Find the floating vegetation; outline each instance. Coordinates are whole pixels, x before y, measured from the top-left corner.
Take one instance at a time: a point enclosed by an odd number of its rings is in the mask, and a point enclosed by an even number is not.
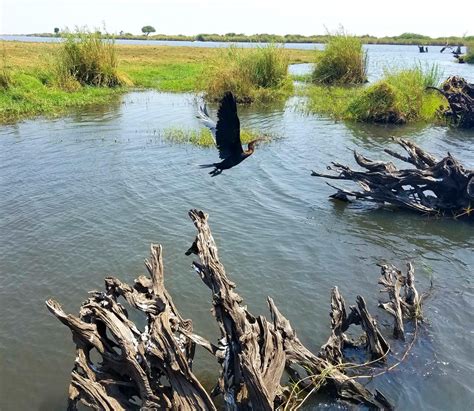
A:
[[[163,130],[160,134],[162,138],[168,141],[176,143],[188,143],[202,147],[211,147],[215,145],[213,137],[209,129],[205,128],[198,129],[187,129],[176,127],[171,127]],[[270,140],[276,137],[269,134],[260,132],[255,130],[242,130],[240,135],[242,144],[246,144],[258,138],[264,137],[266,140]]]

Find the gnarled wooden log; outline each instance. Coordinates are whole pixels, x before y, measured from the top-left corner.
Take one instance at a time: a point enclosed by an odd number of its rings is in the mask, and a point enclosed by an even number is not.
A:
[[[427,87],[430,89],[435,89],[445,97],[449,105],[449,109],[440,109],[441,114],[451,123],[456,126],[463,128],[474,128],[474,85],[467,82],[464,78],[457,76],[451,76],[442,84],[441,89],[436,87]],[[457,56],[462,63],[462,59],[458,54]]]
[[[282,405],[291,409],[294,399],[288,387],[282,386],[284,371],[298,384],[301,379],[306,381],[302,388],[312,391],[325,387],[339,399],[365,405],[370,408],[392,409],[390,402],[379,392],[372,393],[359,382],[352,363],[350,376],[345,373],[344,345],[350,344],[344,333],[350,325],[360,325],[365,334],[365,345],[374,360],[383,359],[388,353],[389,347],[368,311],[362,297],[357,296],[357,306],[351,307],[348,314],[342,297],[336,286],[331,293],[331,336],[318,355],[314,354],[300,341],[290,323],[280,312],[272,299],[268,297],[271,320],[251,314],[243,303],[243,299],[235,290],[235,285],[228,277],[219,259],[217,248],[208,224],[208,216],[201,211],[191,210],[189,214],[197,229],[197,236],[187,254],[197,254],[200,261],[193,261],[193,267],[212,294],[213,314],[219,324],[221,335],[216,345],[193,333],[191,320],[183,320],[164,285],[162,251],[161,246],[151,246],[151,259],[145,262],[149,276],[139,276],[132,287],[113,277],[105,278],[105,292],[94,292],[81,306],[79,316],[67,315],[55,300],[46,301],[48,309],[71,330],[76,347],[76,358],[69,389],[69,410],[76,410],[78,402],[97,410],[169,409],[174,410],[216,410],[215,405],[191,369],[196,344],[205,348],[217,359],[222,368],[213,395],[222,394],[226,410],[273,410]],[[420,302],[415,288],[413,269],[410,264],[404,281],[404,295],[400,297],[400,306],[405,318],[409,317],[410,309]],[[146,314],[146,325],[142,331],[130,319],[121,297],[134,309]],[[93,350],[101,356],[100,362],[94,361]],[[391,277],[387,276],[386,287],[391,287]],[[364,375],[368,364],[364,364]],[[389,270],[383,266],[382,272]]]
[[[106,278],[105,283],[106,292],[97,292],[82,304],[79,317],[65,314],[60,305],[53,300],[48,300],[46,304],[49,310],[62,322],[71,329],[77,348],[77,358],[72,374],[69,409],[74,411],[78,401],[97,410],[159,409],[188,410],[214,410],[215,406],[207,393],[190,369],[194,352],[194,341],[183,336],[193,333],[191,320],[182,320],[163,284],[163,267],[161,246],[151,246],[151,260],[146,262],[150,277],[138,277],[133,288],[112,277]],[[131,306],[147,315],[147,324],[142,332],[128,318],[127,310],[117,301],[120,296],[124,297]],[[89,353],[95,348],[101,356],[101,363],[93,363]]]
[[[438,160],[432,155],[423,150],[414,143],[404,139],[396,140],[407,151],[408,157],[386,148],[385,152],[398,159],[414,165],[415,169],[399,169],[391,162],[377,162],[366,158],[354,151],[355,162],[368,171],[359,171],[353,170],[347,166],[334,162],[328,168],[337,174],[327,174],[313,171],[312,176],[334,179],[355,181],[363,190],[351,191],[330,185],[338,191],[330,197],[346,201],[351,197],[383,204],[387,203],[403,208],[423,213],[437,215],[451,215],[455,217],[469,217],[474,215],[474,209],[471,209],[471,202],[474,203],[474,170],[467,169],[449,153],[444,159]]]
[[[381,266],[381,275],[379,282],[384,288],[380,291],[388,293],[389,298],[389,302],[380,302],[379,305],[394,317],[394,325],[393,338],[398,339],[405,340],[405,336],[403,322],[403,318],[415,318],[419,315],[420,305],[420,299],[417,291],[414,285],[414,269],[412,263],[407,263],[407,275],[403,276],[402,272],[392,265],[385,264]]]

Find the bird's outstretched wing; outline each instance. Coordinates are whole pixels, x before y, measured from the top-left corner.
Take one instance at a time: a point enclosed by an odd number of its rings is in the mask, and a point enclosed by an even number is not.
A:
[[[198,112],[197,116],[207,128],[209,128],[214,139],[215,142],[216,140],[216,124],[209,116],[206,105],[204,104],[203,106],[199,106],[198,108]]]
[[[219,117],[216,126],[216,143],[219,153],[220,158],[223,159],[240,154],[243,150],[240,138],[240,122],[237,113],[236,99],[231,92],[226,92],[220,103],[217,116]]]

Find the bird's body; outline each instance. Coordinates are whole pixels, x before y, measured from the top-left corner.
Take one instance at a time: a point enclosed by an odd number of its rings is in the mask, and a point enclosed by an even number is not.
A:
[[[204,168],[209,167],[215,167],[210,173],[212,177],[219,174],[224,170],[229,169],[239,164],[248,157],[253,154],[257,140],[252,141],[248,145],[247,150],[243,150],[240,138],[240,122],[237,113],[237,107],[235,98],[231,92],[226,92],[224,96],[221,100],[217,115],[218,119],[216,124],[210,119],[205,106],[199,109],[198,116],[211,131],[219,151],[219,156],[223,161],[200,166]]]

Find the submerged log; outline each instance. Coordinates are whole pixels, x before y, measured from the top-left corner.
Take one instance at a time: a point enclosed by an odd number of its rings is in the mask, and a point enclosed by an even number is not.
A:
[[[332,166],[328,166],[328,170],[335,171],[337,174],[329,174],[313,171],[311,176],[342,180],[350,180],[357,183],[363,190],[351,191],[330,185],[338,191],[330,197],[346,201],[351,197],[382,204],[386,203],[403,208],[431,215],[450,215],[456,217],[470,217],[474,215],[474,209],[471,209],[471,202],[474,202],[474,170],[467,169],[449,153],[445,158],[438,160],[432,155],[423,150],[414,143],[404,139],[396,140],[407,152],[408,156],[403,155],[386,148],[385,152],[398,159],[414,165],[416,169],[399,169],[391,162],[372,161],[354,151],[355,162],[368,171],[359,171],[353,170],[347,166],[333,162]]]
[[[290,409],[301,406],[301,402],[283,381],[287,375],[304,390],[311,393],[323,388],[339,399],[379,409],[392,409],[390,402],[376,390],[374,394],[357,381],[356,367],[351,363],[351,376],[345,372],[344,348],[355,344],[344,334],[351,325],[360,326],[364,333],[364,343],[359,348],[367,351],[372,360],[383,360],[389,354],[389,347],[372,316],[368,313],[364,299],[358,295],[357,306],[350,307],[348,315],[344,301],[336,286],[331,292],[331,336],[318,355],[312,353],[299,339],[289,321],[280,312],[272,299],[268,297],[271,321],[262,316],[255,316],[247,309],[219,259],[217,248],[208,224],[208,216],[201,211],[191,210],[189,214],[197,230],[197,237],[186,254],[197,254],[199,261],[193,261],[193,267],[206,286],[211,290],[213,314],[219,326],[221,336],[215,345],[193,332],[192,321],[182,318],[164,284],[164,271],[161,246],[151,245],[151,259],[146,262],[148,276],[139,276],[132,287],[113,277],[105,278],[105,292],[96,291],[81,305],[79,316],[67,315],[55,300],[45,302],[49,310],[71,330],[76,349],[76,360],[71,375],[68,410],[76,410],[79,403],[97,410],[169,409],[174,410],[216,410],[212,396],[222,395],[226,410],[274,410],[280,406]],[[221,364],[221,372],[211,396],[204,388],[192,370],[196,344],[203,347]],[[411,264],[404,280],[405,293],[401,300],[401,311],[420,303],[414,283],[414,273]],[[142,329],[129,319],[125,301],[129,308],[146,314],[146,324]],[[391,277],[387,277],[386,288],[392,287]],[[94,360],[93,352],[100,354],[100,361]],[[363,375],[367,375],[367,364],[363,364]]]
[[[474,85],[467,82],[464,78],[457,76],[451,76],[442,85],[441,89],[436,87],[427,87],[430,89],[435,89],[445,97],[449,105],[449,108],[440,110],[441,115],[445,117],[451,124],[463,128],[474,128]],[[463,62],[461,56],[457,56],[461,63]]]

